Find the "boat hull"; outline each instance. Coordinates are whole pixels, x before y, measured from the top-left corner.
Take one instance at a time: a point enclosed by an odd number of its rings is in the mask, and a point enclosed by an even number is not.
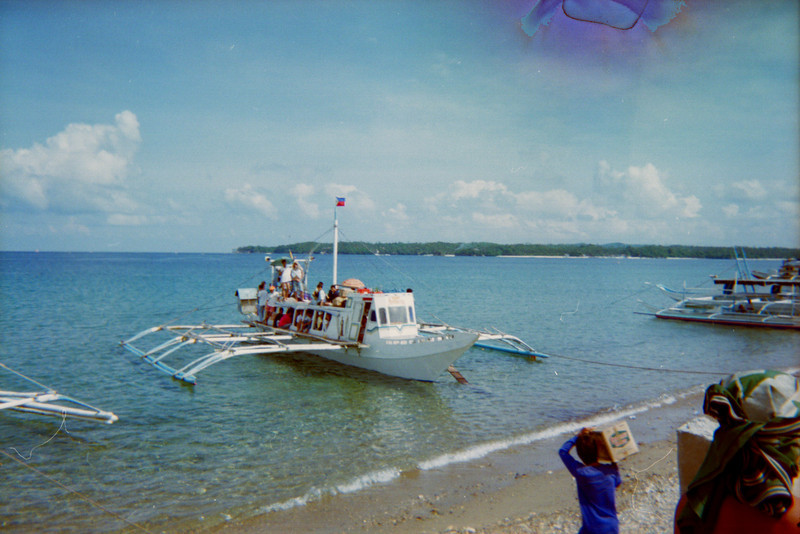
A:
[[[758,314],[726,313],[698,314],[694,313],[681,313],[673,311],[664,311],[656,313],[655,316],[660,319],[678,320],[688,322],[693,322],[711,324],[739,326],[765,327],[781,329],[800,330],[800,318],[796,317],[762,315]]]
[[[349,346],[339,351],[306,351],[311,354],[340,363],[400,378],[424,381],[434,381],[469,348],[474,344],[478,336],[472,333],[455,332],[434,336],[420,336],[414,339],[381,341],[369,345]]]

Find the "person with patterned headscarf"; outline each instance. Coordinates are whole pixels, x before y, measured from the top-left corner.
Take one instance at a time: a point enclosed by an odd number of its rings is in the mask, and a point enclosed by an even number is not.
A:
[[[703,411],[720,422],[705,459],[676,510],[675,530],[681,534],[693,534],[717,532],[754,532],[751,522],[758,522],[757,532],[800,532],[798,521],[800,503],[794,503],[793,492],[797,495],[797,479],[800,471],[800,384],[796,377],[779,371],[759,370],[738,373],[706,389]]]

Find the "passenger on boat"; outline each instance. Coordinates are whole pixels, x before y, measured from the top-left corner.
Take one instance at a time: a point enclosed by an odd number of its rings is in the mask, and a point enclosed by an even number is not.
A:
[[[304,272],[300,266],[297,261],[294,261],[292,266],[291,275],[292,291],[298,294],[302,294],[303,290],[302,283]]]
[[[317,285],[315,290],[312,296],[314,302],[320,305],[324,304],[326,300],[326,293],[324,290],[324,286],[323,282],[319,282]]]
[[[300,328],[300,332],[309,332],[311,327],[313,315],[313,310],[307,309],[301,321]]]
[[[268,295],[266,288],[266,282],[262,281],[258,286],[257,299],[257,303],[258,321],[262,322],[265,320]]]
[[[280,299],[280,295],[275,286],[271,285],[269,289],[270,289],[270,293],[267,301],[265,317],[264,321],[267,322],[273,317],[276,311],[277,305]]]
[[[283,314],[278,322],[277,327],[280,328],[288,328],[292,324],[294,315],[294,311],[292,308],[288,308],[284,314]]]
[[[335,285],[331,285],[327,295],[327,303],[332,303],[336,298],[340,296],[340,293],[338,289]]]
[[[280,262],[282,263],[281,278],[280,278],[282,294],[284,298],[288,298],[291,292],[292,279],[291,270],[286,264],[286,260],[284,259]]]

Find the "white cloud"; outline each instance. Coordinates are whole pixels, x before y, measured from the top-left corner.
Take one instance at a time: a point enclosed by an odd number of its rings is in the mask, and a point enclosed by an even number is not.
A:
[[[110,214],[107,219],[108,224],[115,226],[138,226],[147,224],[148,220],[146,216],[140,215],[118,214]]]
[[[474,221],[482,226],[494,229],[504,229],[513,228],[519,225],[518,218],[514,215],[509,213],[489,214],[474,212],[472,215],[473,222]]]
[[[406,221],[410,219],[407,212],[407,208],[403,203],[399,203],[394,207],[389,209],[388,212],[389,218],[393,219],[396,221]]]
[[[476,199],[488,194],[490,195],[495,193],[504,194],[508,191],[505,185],[494,181],[477,180],[470,182],[466,182],[459,180],[453,183],[451,195],[454,201],[467,198],[472,199]]]
[[[736,204],[729,204],[722,207],[722,210],[725,215],[730,218],[736,218],[739,214],[739,206]]]
[[[738,198],[742,198],[750,200],[759,200],[767,197],[767,190],[761,183],[759,180],[749,180],[745,181],[742,181],[731,184],[731,187]]]
[[[642,167],[631,166],[623,172],[613,170],[607,162],[601,160],[595,180],[595,192],[609,209],[642,218],[658,218],[671,215],[690,218],[697,217],[702,207],[700,200],[695,196],[682,197],[672,192],[665,184],[665,179],[655,166],[649,163]]]
[[[242,206],[249,209],[257,211],[271,219],[277,219],[278,215],[277,211],[272,203],[264,194],[257,192],[249,183],[240,188],[229,188],[225,190],[224,197],[227,203],[235,208]]]
[[[41,210],[53,207],[65,212],[93,210],[104,211],[110,206],[118,207],[123,205],[132,210],[136,206],[122,189],[131,169],[134,155],[141,141],[138,118],[131,111],[123,111],[115,116],[115,124],[70,124],[61,132],[47,139],[44,144],[35,143],[31,148],[0,150],[0,160],[3,171],[3,190],[0,202],[6,206],[12,201]]]
[[[297,184],[290,190],[296,199],[296,201],[302,212],[311,219],[318,219],[320,212],[319,205],[309,200],[314,196],[315,190],[313,186],[306,184]]]

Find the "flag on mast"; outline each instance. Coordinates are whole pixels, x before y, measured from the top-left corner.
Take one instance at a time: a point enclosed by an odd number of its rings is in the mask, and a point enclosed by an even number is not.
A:
[[[345,205],[345,198],[343,197],[336,197],[336,206],[339,207],[344,207]]]

